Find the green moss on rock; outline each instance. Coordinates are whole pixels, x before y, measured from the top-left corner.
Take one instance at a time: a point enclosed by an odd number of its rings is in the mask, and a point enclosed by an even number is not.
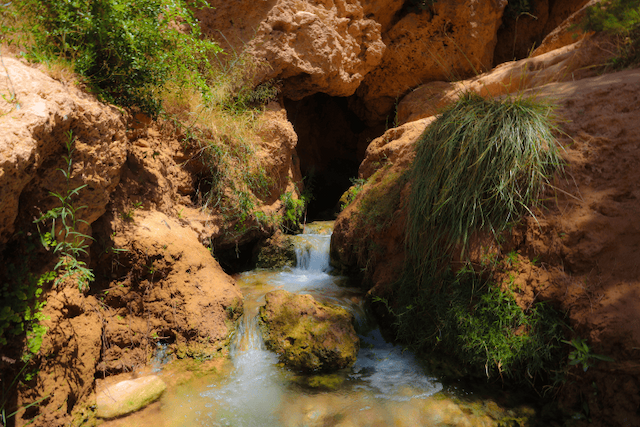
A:
[[[271,350],[277,353],[281,362],[291,368],[304,372],[332,371],[352,366],[355,362],[359,346],[359,340],[353,327],[353,315],[343,308],[317,302],[312,296],[293,294],[283,290],[268,292],[265,297],[266,305],[260,308],[259,316],[266,345]]]

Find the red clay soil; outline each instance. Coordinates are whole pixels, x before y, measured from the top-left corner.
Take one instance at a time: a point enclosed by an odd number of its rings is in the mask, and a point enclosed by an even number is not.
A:
[[[558,189],[547,204],[548,210],[537,216],[539,224],[530,218],[519,252],[531,259],[537,256],[542,264],[528,277],[521,276],[527,292],[542,300],[552,300],[567,312],[576,335],[588,340],[592,353],[613,357],[616,362],[598,362],[585,373],[576,367],[560,395],[566,407],[581,408],[583,400],[588,403],[591,418],[601,425],[640,426],[640,251],[640,224],[638,218],[640,209],[640,69],[636,69],[573,82],[547,85],[540,90],[540,95],[558,99],[560,116],[565,122],[560,126],[565,133],[560,139],[567,164],[565,178],[558,181]]]
[[[512,288],[520,305],[524,307],[536,301],[548,301],[568,315],[567,320],[573,330],[572,338],[581,337],[587,341],[591,353],[611,357],[615,361],[607,362],[591,357],[586,373],[581,366],[570,367],[565,384],[558,391],[559,404],[568,413],[589,417],[593,422],[576,420],[574,425],[597,426],[640,426],[640,235],[640,81],[640,68],[571,82],[550,84],[535,90],[536,95],[555,99],[561,120],[559,138],[566,164],[564,177],[556,179],[535,219],[528,217],[501,249],[503,255],[514,249],[518,254],[518,263],[497,280],[514,278]],[[395,164],[371,179],[362,194],[338,217],[332,243],[332,257],[344,266],[365,269],[365,279],[373,294],[386,295],[402,267],[406,187],[389,191],[382,200],[398,198],[392,210],[392,216],[381,232],[364,226],[358,211],[364,193],[373,191],[385,180],[383,174],[396,174],[405,168],[407,157],[387,161]],[[567,353],[574,349],[567,344]]]

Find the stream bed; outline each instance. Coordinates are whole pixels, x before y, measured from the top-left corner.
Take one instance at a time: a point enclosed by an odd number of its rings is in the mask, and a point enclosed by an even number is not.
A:
[[[367,317],[362,307],[362,291],[348,287],[347,278],[331,275],[329,263],[331,223],[320,222],[307,225],[303,234],[296,236],[297,267],[280,270],[256,270],[238,275],[236,280],[244,295],[244,314],[232,342],[230,362],[221,361],[215,372],[185,381],[171,381],[172,371],[168,369],[160,373],[171,386],[160,400],[139,413],[102,424],[106,427],[134,426],[139,425],[158,427],[207,426],[257,427],[348,426],[494,426],[500,420],[533,416],[531,408],[503,409],[491,399],[464,398],[471,394],[458,387],[445,386],[436,378],[426,372],[411,352],[385,341],[376,325]],[[357,361],[353,367],[336,373],[310,376],[295,373],[278,364],[277,356],[265,348],[257,326],[256,316],[266,293],[278,289],[313,295],[317,300],[343,306],[355,314],[356,328],[361,340]]]

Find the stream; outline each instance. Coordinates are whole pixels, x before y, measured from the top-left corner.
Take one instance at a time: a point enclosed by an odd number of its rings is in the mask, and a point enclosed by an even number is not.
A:
[[[362,306],[362,291],[348,287],[346,278],[330,274],[329,249],[332,223],[320,222],[307,225],[303,234],[294,236],[297,256],[297,267],[280,270],[256,270],[240,274],[235,278],[244,296],[244,312],[232,342],[230,362],[220,372],[204,376],[170,388],[158,402],[137,414],[107,424],[111,426],[147,425],[157,427],[201,426],[266,427],[331,426],[489,426],[506,414],[493,401],[463,402],[451,393],[451,386],[445,391],[441,382],[426,372],[411,352],[385,341],[375,323],[367,317]],[[356,329],[361,341],[357,361],[353,367],[331,374],[307,376],[295,373],[279,365],[276,355],[266,349],[258,329],[256,317],[266,293],[278,289],[313,295],[318,300],[342,306],[351,311],[356,319]],[[464,391],[456,390],[455,395],[465,395]]]

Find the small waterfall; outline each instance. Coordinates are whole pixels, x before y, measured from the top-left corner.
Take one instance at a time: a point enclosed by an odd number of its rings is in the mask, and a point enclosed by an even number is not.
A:
[[[296,243],[296,252],[297,262],[296,269],[319,272],[326,272],[330,271],[330,257],[329,253],[330,243],[330,235],[316,235],[304,234],[293,237]]]
[[[273,427],[307,425],[332,425],[329,420],[349,419],[348,425],[361,426],[369,425],[363,414],[376,414],[377,419],[388,421],[379,425],[395,425],[396,419],[419,409],[411,409],[407,413],[400,404],[405,405],[422,400],[442,389],[442,385],[433,378],[425,374],[411,353],[384,341],[378,329],[368,321],[360,304],[362,297],[360,290],[346,287],[347,279],[330,274],[329,255],[330,228],[323,224],[319,226],[308,226],[310,232],[294,237],[298,262],[295,268],[278,271],[258,270],[241,274],[237,280],[245,299],[245,312],[239,323],[231,348],[233,371],[206,387],[186,396],[187,403],[166,403],[181,421],[175,426],[200,425],[204,426]],[[257,324],[257,315],[266,293],[278,289],[311,294],[318,300],[340,305],[352,311],[360,323],[361,347],[355,367],[329,375],[340,383],[336,390],[309,389],[309,378],[278,366],[277,356],[266,349]],[[421,407],[419,403],[412,403],[417,408]]]

